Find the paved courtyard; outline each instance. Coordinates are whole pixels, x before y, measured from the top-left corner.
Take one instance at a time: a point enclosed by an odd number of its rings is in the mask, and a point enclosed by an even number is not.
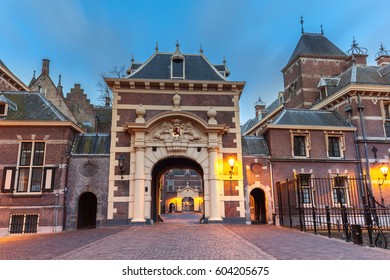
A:
[[[0,237],[0,259],[7,260],[15,259],[24,260],[47,260],[51,259],[66,260],[133,260],[137,259],[154,260],[257,260],[373,260],[390,260],[390,250],[360,246],[337,239],[324,237],[269,225],[239,225],[217,224],[199,224],[199,214],[172,214],[164,216],[164,223],[157,224],[150,226],[128,226],[108,227],[56,233],[32,235],[19,235]]]

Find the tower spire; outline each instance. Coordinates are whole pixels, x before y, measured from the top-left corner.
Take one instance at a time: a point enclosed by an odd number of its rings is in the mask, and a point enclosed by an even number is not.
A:
[[[323,27],[322,23],[320,27],[321,27],[321,35],[324,35]]]
[[[301,21],[300,19],[301,27],[301,33],[304,34],[304,23],[303,16],[301,16]]]
[[[158,45],[158,41],[156,43],[155,50],[157,53],[159,49]]]

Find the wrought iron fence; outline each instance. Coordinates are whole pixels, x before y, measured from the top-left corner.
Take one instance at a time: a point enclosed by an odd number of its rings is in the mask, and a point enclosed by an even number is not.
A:
[[[340,237],[344,239],[361,245],[365,243],[372,246],[387,248],[387,235],[390,235],[390,208],[385,207],[377,202],[373,196],[368,186],[365,178],[350,178],[346,176],[338,176],[322,178],[313,178],[309,175],[301,175],[293,179],[282,182],[277,182],[276,187],[277,205],[275,218],[279,225],[298,228],[302,231],[311,231],[317,234],[324,234],[330,237]]]

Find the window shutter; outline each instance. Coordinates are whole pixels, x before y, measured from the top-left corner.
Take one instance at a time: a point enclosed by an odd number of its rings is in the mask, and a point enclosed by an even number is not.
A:
[[[11,193],[14,189],[15,179],[16,167],[4,167],[3,178],[2,186],[1,191],[4,193]]]
[[[43,189],[42,191],[45,192],[49,192],[53,191],[54,187],[55,177],[55,169],[57,168],[51,167],[45,167],[44,170]]]

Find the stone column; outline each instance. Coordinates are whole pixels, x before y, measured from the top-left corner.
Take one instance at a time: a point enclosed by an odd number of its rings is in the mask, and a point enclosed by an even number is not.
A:
[[[144,170],[145,162],[145,148],[136,148],[135,157],[135,166],[134,189],[134,207],[133,218],[130,222],[145,222],[145,215],[144,211],[145,205],[145,174]]]
[[[207,219],[210,221],[222,221],[222,219],[220,215],[220,197],[218,189],[216,169],[217,152],[215,148],[211,148],[210,150],[209,148],[209,179],[210,211],[210,217]]]

